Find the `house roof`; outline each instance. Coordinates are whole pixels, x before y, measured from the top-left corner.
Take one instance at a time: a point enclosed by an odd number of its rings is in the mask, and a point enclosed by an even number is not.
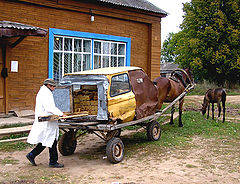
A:
[[[15,22],[7,21],[0,21],[0,37],[8,37],[25,36],[46,36],[47,32],[47,30],[42,28],[37,27],[25,24]]]
[[[172,71],[178,68],[179,64],[177,64],[170,62],[166,62],[162,64],[160,64],[160,71]]]
[[[96,1],[112,4],[120,6],[122,6],[138,9],[147,11],[157,13],[162,14],[166,16],[167,16],[167,12],[166,12],[163,10],[157,7],[148,1],[146,0],[96,0]]]

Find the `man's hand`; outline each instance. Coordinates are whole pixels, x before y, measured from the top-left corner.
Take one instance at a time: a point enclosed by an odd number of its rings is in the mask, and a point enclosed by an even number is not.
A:
[[[63,113],[62,117],[66,117],[67,115]]]

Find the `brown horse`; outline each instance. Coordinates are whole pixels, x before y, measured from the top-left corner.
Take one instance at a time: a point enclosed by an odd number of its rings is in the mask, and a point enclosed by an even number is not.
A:
[[[209,113],[210,103],[212,103],[212,119],[214,119],[214,103],[217,103],[218,109],[218,117],[220,117],[221,109],[221,103],[222,101],[223,111],[223,123],[225,120],[225,107],[226,95],[226,91],[222,88],[218,88],[214,89],[209,89],[206,93],[203,101],[202,108],[201,110],[203,115],[206,113],[206,109],[208,108],[207,119],[209,118]]]
[[[158,105],[157,109],[160,110],[162,106],[163,102],[173,102],[179,95],[183,93],[188,84],[193,84],[193,79],[191,73],[189,69],[181,70],[183,69],[176,69],[178,70],[172,72],[171,76],[169,79],[164,77],[157,77],[153,82],[157,85],[158,93]],[[181,116],[182,116],[182,110],[184,99],[184,95],[179,101],[179,127],[183,127]],[[175,109],[174,104],[172,107],[171,113],[171,117],[170,124],[173,124],[173,116]]]

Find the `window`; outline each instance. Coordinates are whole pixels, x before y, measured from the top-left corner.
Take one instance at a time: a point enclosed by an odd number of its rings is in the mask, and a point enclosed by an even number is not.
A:
[[[131,87],[130,87],[128,75],[126,73],[124,74],[117,75],[112,77],[111,82],[110,91],[110,95],[111,97],[116,96],[120,94],[123,94],[131,91]]]
[[[54,74],[53,78],[58,81],[60,80],[65,73],[69,73],[87,70],[91,69],[91,46],[92,40],[90,39],[76,38],[72,37],[54,36],[54,40],[53,61],[53,74]]]
[[[130,61],[131,39],[126,37],[122,37],[116,36],[99,34],[82,32],[49,28],[49,78],[53,78],[58,81],[61,80],[62,76],[66,73],[72,73],[87,70],[108,67],[130,66]]]
[[[95,40],[94,43],[94,66],[93,68],[96,69],[98,68],[113,67],[125,66],[126,56],[126,45],[125,43],[117,42],[103,41],[99,40]]]

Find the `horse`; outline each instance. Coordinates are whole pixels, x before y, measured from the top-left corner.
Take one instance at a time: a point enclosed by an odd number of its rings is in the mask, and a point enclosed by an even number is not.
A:
[[[206,109],[208,108],[207,119],[209,118],[209,113],[210,103],[212,103],[212,119],[214,119],[214,103],[217,103],[218,109],[218,117],[220,117],[221,109],[221,103],[222,101],[223,111],[223,118],[222,122],[226,121],[225,120],[225,109],[226,95],[226,91],[222,88],[218,88],[214,89],[208,89],[208,90],[205,94],[202,106],[201,111],[203,115],[206,113]]]
[[[186,69],[177,69],[171,73],[171,77],[170,78],[162,77],[161,76],[156,78],[153,82],[156,86],[158,90],[158,101],[157,110],[160,110],[162,106],[163,102],[173,102],[177,97],[183,93],[186,88],[188,84],[192,85],[194,84],[192,75],[189,69],[188,68]],[[184,95],[179,101],[179,127],[183,127],[182,120],[181,115],[182,117],[182,109],[184,101]],[[171,114],[170,124],[173,124],[173,117],[175,110],[174,104],[172,107]]]

